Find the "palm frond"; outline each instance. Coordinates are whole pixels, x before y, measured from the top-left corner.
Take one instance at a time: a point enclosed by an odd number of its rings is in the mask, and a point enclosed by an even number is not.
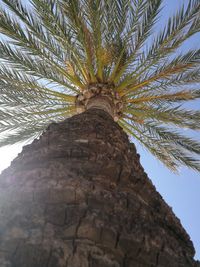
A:
[[[77,91],[75,87],[71,84],[70,85],[69,81],[58,72],[54,70],[51,65],[44,61],[44,60],[36,58],[32,56],[22,52],[21,51],[20,49],[14,48],[10,45],[3,42],[0,42],[0,48],[2,63],[7,63],[8,66],[14,70],[15,69],[19,71],[28,75],[30,75],[43,79],[45,79],[60,86],[64,87],[67,89],[65,90],[70,89],[70,91],[75,92]],[[1,62],[0,65],[2,65]]]
[[[148,85],[153,82],[173,77],[174,74],[183,73],[188,70],[197,67],[200,59],[200,49],[197,50],[192,50],[186,53],[185,55],[181,56],[176,56],[171,62],[160,65],[158,66],[160,67],[155,70],[149,71],[150,73],[151,74],[147,73],[147,74],[143,72],[134,74],[135,73],[130,74],[131,78],[126,77],[126,79],[118,86],[116,90],[122,95],[124,95]],[[142,74],[142,80],[138,81],[138,77],[141,77]],[[133,83],[135,85],[130,85]],[[129,87],[128,89],[126,88]]]
[[[191,110],[187,110],[180,107],[179,106],[174,108],[163,107],[155,107],[151,105],[143,105],[145,106],[135,107],[129,107],[125,110],[124,111],[124,118],[138,122],[145,123],[145,121],[150,122],[148,121],[154,122],[154,121],[173,127],[171,126],[176,126],[176,127],[189,129],[196,130],[200,130],[200,113],[199,111]]]
[[[4,66],[0,67],[0,76],[2,85],[2,89],[5,94],[9,93],[11,94],[15,94],[19,92],[25,93],[23,94],[35,95],[35,99],[36,101],[41,94],[41,96],[43,101],[46,99],[51,99],[63,101],[70,102],[74,103],[75,99],[75,96],[66,94],[49,88],[47,86],[43,86],[37,82],[37,78],[31,77],[22,72],[16,71],[13,68],[12,70],[9,68]]]
[[[51,121],[60,121],[76,113],[79,98],[92,97],[97,93],[107,94],[112,100],[118,122],[127,133],[144,145],[147,149],[167,166],[174,171],[182,164],[199,171],[199,157],[200,147],[199,142],[188,136],[180,133],[180,129],[200,130],[200,115],[199,110],[188,109],[186,103],[197,103],[200,96],[198,85],[200,81],[200,49],[191,48],[188,52],[184,47],[184,43],[200,31],[200,0],[189,0],[188,6],[182,6],[168,20],[158,33],[154,32],[163,4],[163,0],[103,0],[75,0],[71,1],[61,0],[31,0],[26,6],[22,0],[0,0],[0,134],[0,146],[22,141],[39,135]],[[96,85],[98,90],[93,90]],[[83,100],[80,105],[85,104]]]
[[[179,101],[192,100],[200,97],[200,94],[195,91],[194,92],[190,90],[191,91],[182,91],[171,94],[164,94],[158,95],[160,94],[152,95],[146,95],[146,96],[129,99],[128,98],[127,103],[138,104],[142,104],[142,105],[146,102],[156,102],[153,100],[164,100],[169,102],[170,101],[176,102]]]
[[[136,61],[138,56],[138,53],[140,53],[140,49],[149,36],[151,32],[153,26],[155,22],[160,10],[161,0],[153,0],[151,1],[144,1],[142,4],[142,1],[138,1],[138,13],[135,13],[139,16],[135,18],[135,22],[136,22],[133,26],[133,28],[129,34],[124,38],[129,40],[131,37],[131,46],[129,47],[132,47],[128,57],[124,64],[116,69],[114,74],[113,73],[113,77],[116,72],[116,74],[114,78],[114,82],[117,84],[121,79],[124,73],[128,67],[129,67],[133,60]],[[143,10],[142,15],[143,16],[139,17],[141,12],[140,13],[141,9]],[[130,36],[132,32],[135,32],[134,37]],[[126,48],[130,43],[129,41],[126,45]]]
[[[79,79],[79,77],[74,77],[70,75],[64,67],[64,61],[62,65],[55,57],[55,54],[50,53],[50,50],[48,49],[48,45],[43,46],[45,45],[44,44],[40,42],[40,40],[36,37],[24,26],[23,27],[25,28],[21,28],[20,23],[13,20],[9,14],[2,10],[3,11],[0,11],[2,15],[0,18],[0,32],[4,34],[9,37],[12,41],[10,41],[11,44],[16,46],[18,47],[31,56],[33,56],[37,59],[44,62],[49,65],[52,69],[54,69],[65,77],[72,83],[77,86],[82,86],[82,84]]]
[[[51,122],[56,121],[56,122],[61,121],[66,118],[75,114],[75,107],[66,106],[60,107],[58,106],[53,108],[49,105],[45,105],[47,106],[37,104],[32,106],[27,106],[20,108],[18,107],[17,111],[11,108],[7,109],[4,107],[2,111],[0,107],[0,133],[3,133],[2,138],[0,138],[0,147],[3,146],[8,145],[13,143],[12,139],[16,142],[21,142],[26,140],[40,135],[46,128]]]
[[[163,127],[157,126],[157,124],[153,123],[138,124],[137,122],[133,121],[129,121],[122,119],[120,122],[123,128],[130,134],[134,134],[134,137],[148,150],[169,168],[175,172],[179,166],[183,164],[190,168],[194,169],[198,171],[200,170],[199,160],[195,156],[194,154],[200,154],[200,146],[198,142],[190,138],[184,136],[172,130],[167,129]]]

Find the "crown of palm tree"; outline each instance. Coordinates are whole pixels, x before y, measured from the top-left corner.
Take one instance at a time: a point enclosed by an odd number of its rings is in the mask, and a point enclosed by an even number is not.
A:
[[[3,135],[0,141],[0,146],[11,144],[37,136],[52,121],[60,121],[77,112],[77,102],[81,97],[83,107],[91,87],[104,88],[117,101],[118,107],[116,113],[119,125],[129,134],[135,138],[166,165],[174,171],[181,164],[200,171],[198,156],[200,152],[200,144],[192,138],[181,134],[181,128],[188,128],[194,130],[200,130],[200,111],[185,109],[182,105],[187,101],[194,100],[200,97],[200,90],[195,88],[200,79],[200,49],[195,49],[182,53],[177,53],[182,44],[200,30],[200,0],[191,0],[187,7],[183,7],[172,17],[168,20],[165,27],[157,35],[151,36],[162,5],[163,0],[30,0],[30,7],[26,7],[18,0],[0,0],[0,32],[2,36],[0,43],[0,131]]]

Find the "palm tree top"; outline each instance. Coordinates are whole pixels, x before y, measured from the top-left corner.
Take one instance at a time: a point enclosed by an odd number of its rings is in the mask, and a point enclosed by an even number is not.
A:
[[[51,121],[59,121],[87,108],[88,101],[98,95],[108,97],[114,106],[114,118],[127,133],[138,141],[169,168],[175,171],[181,165],[185,165],[196,170],[200,171],[199,157],[200,151],[200,143],[192,138],[181,133],[182,128],[200,130],[200,111],[184,109],[184,103],[200,98],[200,90],[196,88],[200,78],[200,49],[194,49],[184,52],[179,52],[183,43],[199,31],[200,27],[200,0],[190,0],[188,6],[182,6],[166,23],[157,35],[154,31],[162,5],[162,0],[64,0],[30,0],[29,5],[25,6],[22,1],[8,0],[0,0],[0,31],[1,35],[0,48],[0,129],[1,135],[0,146],[11,144],[35,137],[43,131]]]

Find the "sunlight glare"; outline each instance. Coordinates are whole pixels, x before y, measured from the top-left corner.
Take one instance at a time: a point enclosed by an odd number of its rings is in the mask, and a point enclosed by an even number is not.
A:
[[[23,144],[15,144],[17,145],[8,146],[0,148],[0,173],[9,166],[11,162],[18,154],[19,153],[21,152]]]

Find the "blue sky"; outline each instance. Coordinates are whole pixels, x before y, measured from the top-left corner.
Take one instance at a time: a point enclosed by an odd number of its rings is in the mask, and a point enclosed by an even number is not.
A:
[[[160,163],[155,159],[138,144],[135,141],[138,151],[141,156],[141,163],[156,187],[165,200],[172,208],[174,212],[181,221],[182,224],[190,236],[196,250],[196,254],[195,258],[200,260],[200,207],[199,209],[200,201],[200,174],[185,168],[180,169],[180,174],[174,174],[168,170]],[[165,23],[168,16],[174,13],[174,12],[182,3],[187,4],[189,0],[164,0],[164,7],[160,15],[159,29]],[[13,158],[20,152],[22,145],[14,145],[16,146],[1,148],[0,151],[0,171],[8,166]],[[200,34],[198,34],[184,45],[183,49],[195,48],[200,47]],[[191,107],[195,109],[199,109],[200,103],[196,101]],[[200,140],[199,133],[194,136]],[[23,3],[28,2],[28,0],[22,0]]]

